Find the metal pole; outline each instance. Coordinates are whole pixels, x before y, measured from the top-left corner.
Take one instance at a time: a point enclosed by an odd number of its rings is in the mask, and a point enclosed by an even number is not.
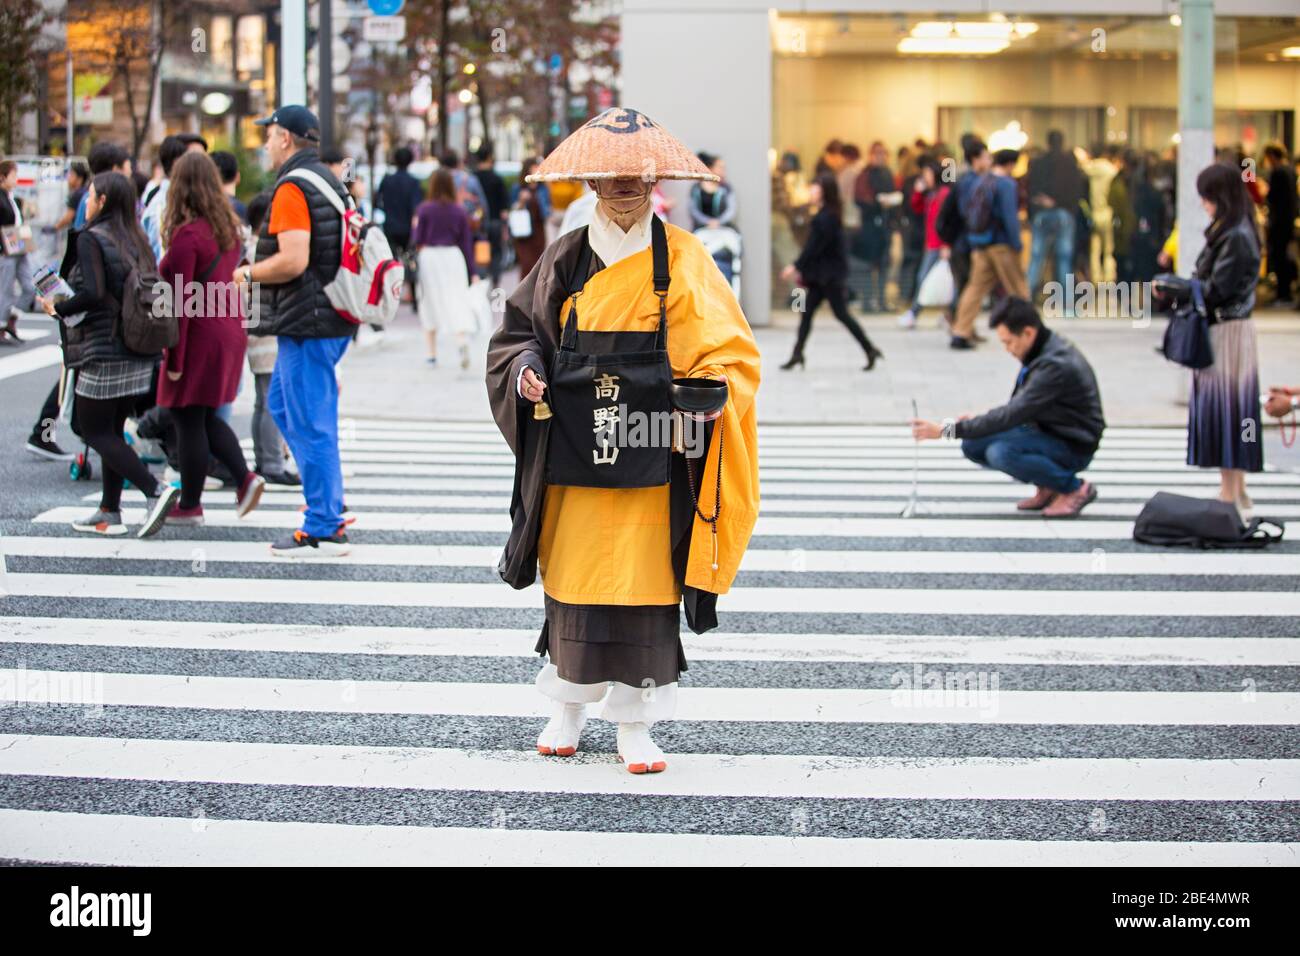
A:
[[[1214,0],[1182,0],[1179,63],[1179,141],[1177,166],[1178,274],[1190,276],[1204,243],[1203,233],[1209,222],[1197,195],[1195,184],[1198,173],[1215,160],[1214,125]]]
[[[447,69],[448,65],[447,46],[447,39],[449,32],[449,0],[442,0],[441,4],[438,41],[438,125],[437,136],[439,159],[448,151],[447,133],[448,129],[448,112],[447,108],[448,80]]]
[[[333,0],[320,0],[320,26],[317,37],[319,72],[319,99],[322,149],[333,145],[334,135],[334,103],[332,49],[333,42],[332,7]]]
[[[279,57],[281,66],[277,105],[306,104],[307,98],[306,43],[306,0],[282,0],[281,4]]]
[[[70,49],[66,55],[66,94],[67,98],[66,139],[66,145],[65,152],[68,157],[75,155],[75,97],[74,90],[73,57]]]

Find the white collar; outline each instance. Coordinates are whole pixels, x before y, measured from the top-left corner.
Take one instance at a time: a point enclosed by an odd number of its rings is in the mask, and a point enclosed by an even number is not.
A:
[[[598,201],[588,232],[589,245],[606,267],[622,259],[648,248],[651,240],[651,218],[653,214],[653,207],[648,208],[645,214],[625,232],[607,214]]]

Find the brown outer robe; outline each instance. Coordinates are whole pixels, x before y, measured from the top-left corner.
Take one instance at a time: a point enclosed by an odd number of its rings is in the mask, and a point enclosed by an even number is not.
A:
[[[682,587],[688,625],[698,634],[716,626],[716,596],[728,591],[757,518],[758,492],[755,394],[759,378],[757,345],[730,288],[696,237],[669,224],[669,342],[675,342],[674,331],[699,336],[701,324],[716,316],[718,336],[713,351],[725,351],[733,361],[714,370],[728,373],[730,398],[727,408],[722,516],[719,521],[719,569],[712,570],[713,546],[710,527],[694,515],[682,470],[683,456],[673,455],[671,512],[674,571]],[[512,530],[497,569],[505,581],[515,588],[529,587],[536,579],[538,537],[545,491],[546,425],[533,420],[533,404],[517,396],[516,383],[523,365],[547,371],[558,345],[561,310],[573,282],[578,286],[603,266],[593,254],[589,275],[580,281],[571,275],[587,230],[579,228],[557,239],[507,300],[502,324],[494,333],[489,344],[486,383],[494,418],[516,457],[515,485],[511,506]],[[710,433],[705,473],[699,479],[700,511],[712,515],[718,451]]]

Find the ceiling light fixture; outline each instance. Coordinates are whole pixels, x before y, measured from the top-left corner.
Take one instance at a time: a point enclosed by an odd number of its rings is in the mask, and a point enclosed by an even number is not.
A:
[[[928,54],[983,55],[998,53],[1006,48],[1012,40],[1028,37],[1039,30],[1038,24],[1031,22],[1011,22],[1003,21],[920,21],[912,27],[910,34],[899,41],[897,48],[900,53]]]
[[[906,37],[899,41],[897,48],[899,53],[926,54],[991,54],[999,52],[1007,48],[1009,41],[1002,39],[992,39],[949,37],[936,38]]]

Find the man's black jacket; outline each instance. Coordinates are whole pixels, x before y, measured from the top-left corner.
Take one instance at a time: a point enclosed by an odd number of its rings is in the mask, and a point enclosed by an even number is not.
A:
[[[1043,327],[1034,346],[1025,358],[1022,372],[1008,403],[979,416],[956,423],[955,436],[961,439],[982,437],[1011,429],[1023,424],[1033,424],[1046,433],[1062,439],[1078,454],[1090,456],[1095,453],[1105,426],[1098,383],[1090,364],[1071,342]]]

